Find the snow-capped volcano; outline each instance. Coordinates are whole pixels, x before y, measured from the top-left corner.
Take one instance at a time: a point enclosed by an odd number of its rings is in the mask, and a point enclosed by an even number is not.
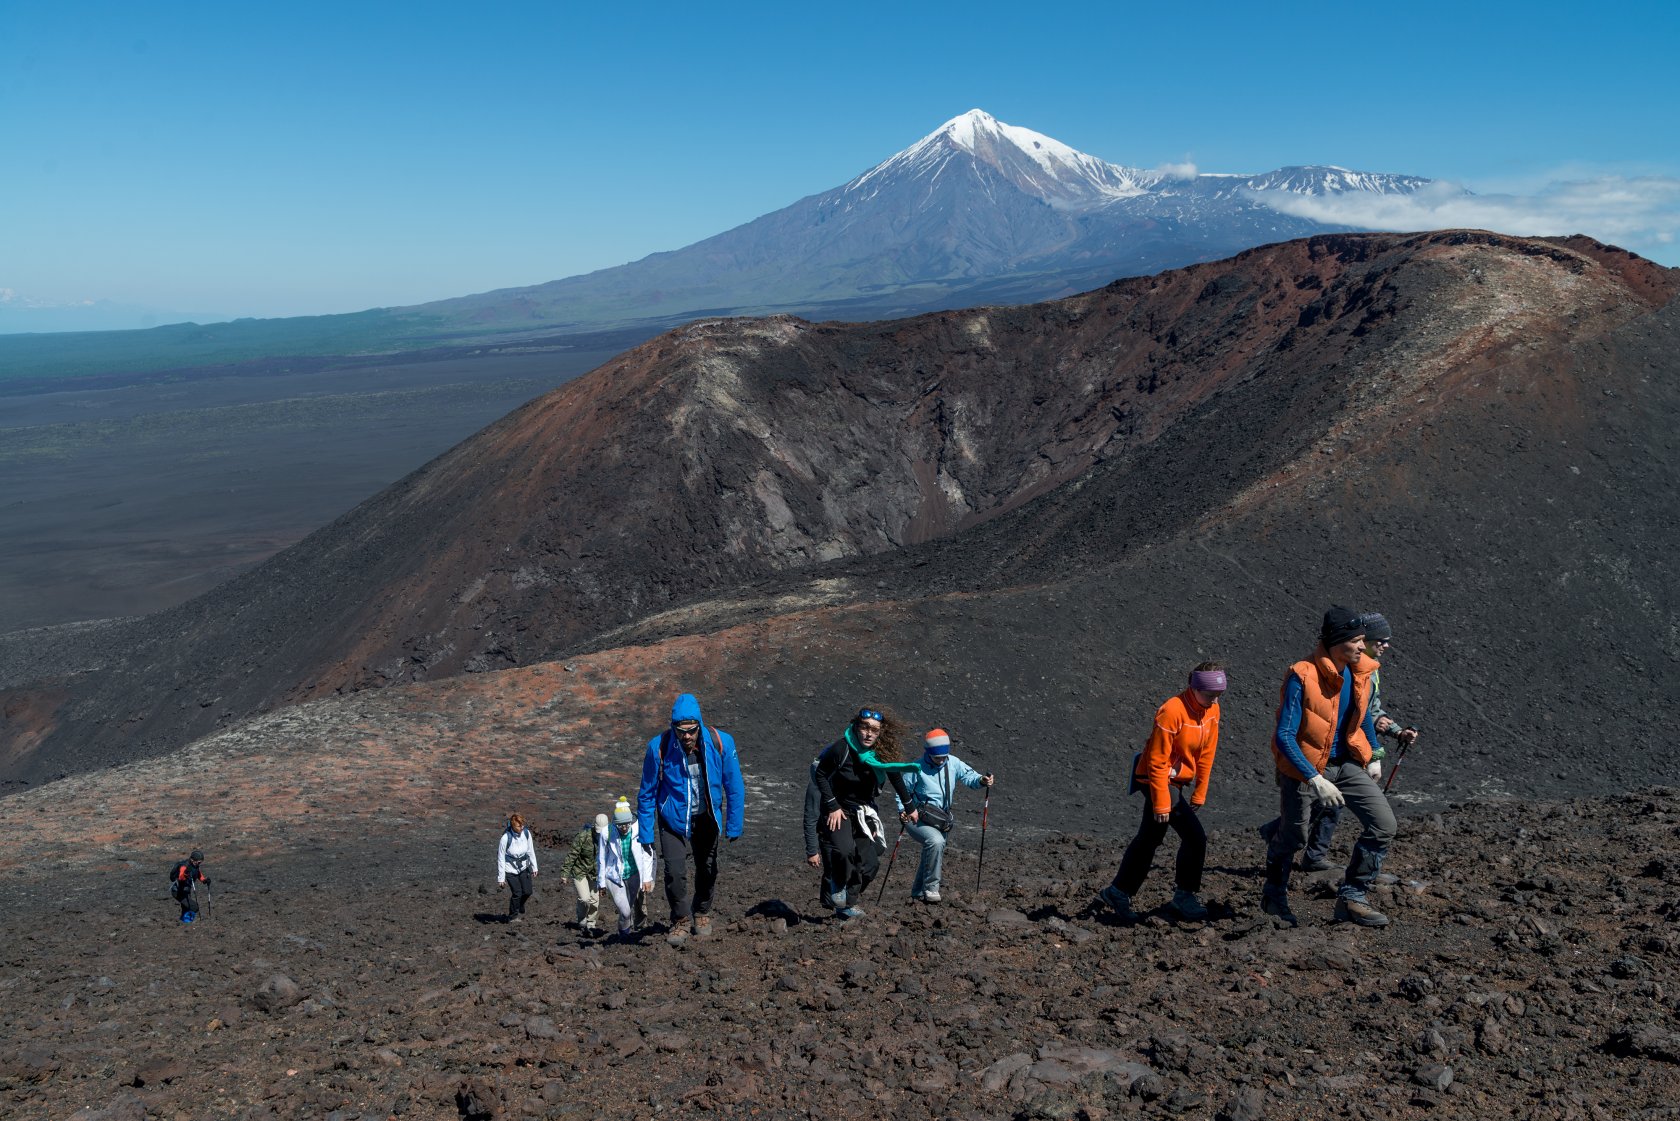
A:
[[[530,288],[508,290],[423,306],[424,312],[469,317],[473,324],[494,329],[586,329],[630,322],[667,323],[701,315],[785,311],[830,318],[884,317],[965,304],[1030,301],[1101,286],[1115,279],[1227,256],[1257,245],[1323,232],[1349,230],[1288,213],[1267,200],[1326,194],[1407,194],[1431,183],[1426,179],[1325,167],[1289,167],[1261,174],[1194,174],[1193,169],[1144,170],[1107,162],[1033,130],[1005,123],[977,108],[953,119],[845,184],[695,244],[615,268]]]
[[[1101,200],[1134,197],[1161,180],[1162,175],[1107,163],[1030,129],[1004,124],[982,110],[975,109],[949,121],[929,135],[843,186],[842,191],[870,198],[883,181],[899,177],[934,181],[957,161],[970,160],[985,164],[1023,191],[1054,204],[1087,204]]]

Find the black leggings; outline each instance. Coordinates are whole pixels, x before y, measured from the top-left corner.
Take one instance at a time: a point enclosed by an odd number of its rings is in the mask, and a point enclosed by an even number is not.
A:
[[[1198,816],[1182,802],[1175,803],[1166,822],[1155,822],[1151,804],[1145,791],[1143,817],[1138,832],[1128,847],[1113,882],[1114,886],[1129,895],[1134,894],[1145,880],[1156,852],[1169,828],[1178,833],[1180,841],[1176,864],[1176,882],[1178,887],[1190,892],[1199,891],[1205,861],[1206,835]]]
[[[508,872],[506,879],[510,893],[508,914],[510,918],[524,913],[527,900],[534,894],[532,873],[528,871],[518,873]]]
[[[846,818],[839,830],[831,832],[824,827],[820,836],[827,843],[821,846],[828,886],[834,892],[845,891],[847,905],[855,905],[861,902],[861,895],[877,874],[884,847],[866,836],[856,825],[856,809],[846,811]]]

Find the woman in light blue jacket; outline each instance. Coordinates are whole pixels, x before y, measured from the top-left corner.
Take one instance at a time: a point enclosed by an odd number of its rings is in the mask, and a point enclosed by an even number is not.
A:
[[[903,776],[912,801],[908,807],[894,794],[907,830],[921,845],[921,859],[911,889],[912,898],[930,904],[939,903],[943,855],[947,836],[956,823],[951,809],[957,784],[973,789],[992,786],[993,775],[978,773],[950,752],[950,737],[942,728],[934,728],[924,736],[924,750],[919,767]]]

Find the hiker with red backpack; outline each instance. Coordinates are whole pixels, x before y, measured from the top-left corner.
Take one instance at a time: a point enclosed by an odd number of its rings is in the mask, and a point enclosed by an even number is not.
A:
[[[188,858],[175,864],[170,873],[171,895],[181,906],[180,922],[185,923],[194,922],[198,915],[197,889],[200,884],[208,887],[210,882],[203,872],[202,865],[205,858],[203,852],[195,849],[190,854]]]
[[[728,732],[703,724],[700,704],[694,694],[682,693],[673,704],[668,728],[648,740],[637,802],[637,836],[651,850],[657,837],[672,925],[666,941],[680,946],[691,933],[704,939],[712,934],[711,911],[718,872],[720,840],[725,835],[732,843],[742,835],[744,816],[744,784],[734,741]],[[694,865],[694,885],[691,899],[686,874],[690,859]]]

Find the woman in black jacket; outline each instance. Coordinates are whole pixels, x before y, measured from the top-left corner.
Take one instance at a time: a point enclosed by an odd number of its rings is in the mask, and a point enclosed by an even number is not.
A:
[[[857,902],[878,871],[880,858],[886,847],[886,831],[874,802],[884,779],[891,784],[906,806],[911,802],[901,771],[915,768],[915,763],[899,763],[898,740],[901,724],[878,708],[863,708],[855,715],[841,736],[821,752],[812,774],[821,796],[824,865],[828,892],[837,917],[849,920],[865,914]]]

